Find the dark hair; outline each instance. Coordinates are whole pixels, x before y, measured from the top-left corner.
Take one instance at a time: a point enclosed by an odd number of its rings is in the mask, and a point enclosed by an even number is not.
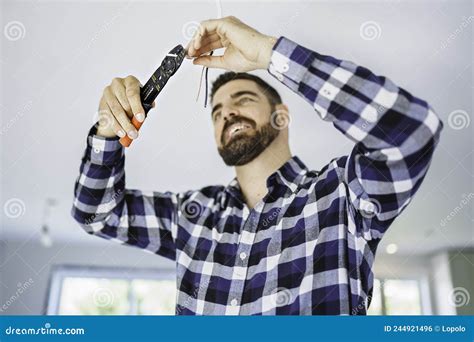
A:
[[[259,77],[251,74],[242,72],[242,73],[229,72],[225,72],[217,77],[217,78],[212,84],[212,88],[210,96],[212,102],[213,98],[218,89],[230,81],[242,79],[245,80],[250,80],[256,83],[262,92],[264,93],[272,107],[283,102],[278,92],[269,84]]]

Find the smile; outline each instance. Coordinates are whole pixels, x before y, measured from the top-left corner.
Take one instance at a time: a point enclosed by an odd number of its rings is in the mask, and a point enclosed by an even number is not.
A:
[[[251,125],[250,125],[246,123],[235,123],[228,127],[225,132],[225,140],[228,141],[235,136],[252,128]]]

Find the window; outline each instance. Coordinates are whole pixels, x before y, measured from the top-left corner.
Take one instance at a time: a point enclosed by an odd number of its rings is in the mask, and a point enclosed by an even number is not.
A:
[[[175,315],[176,290],[175,285],[175,275],[174,270],[165,271],[116,268],[97,268],[70,266],[63,266],[52,269],[50,292],[48,297],[47,314],[58,315]]]
[[[371,305],[370,306],[368,312],[369,315],[422,315],[422,305],[419,280],[414,280],[386,279],[382,281],[375,278]]]
[[[175,270],[166,270],[162,271],[145,269],[107,268],[72,266],[57,266],[52,269],[46,312],[51,315],[174,315],[176,297]],[[422,303],[420,289],[420,282],[416,280],[387,279],[383,280],[375,279],[371,303],[368,311],[368,315],[422,315]]]

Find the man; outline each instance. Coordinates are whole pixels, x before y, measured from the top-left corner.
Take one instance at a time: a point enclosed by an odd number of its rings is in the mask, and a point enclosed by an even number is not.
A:
[[[209,186],[196,191],[144,193],[125,188],[124,150],[117,140],[126,134],[135,139],[138,134],[130,122],[132,115],[142,122],[143,112],[139,97],[139,82],[135,77],[117,78],[104,91],[99,108],[106,116],[108,125],[95,125],[89,132],[86,150],[75,187],[75,198],[72,215],[88,233],[141,248],[176,261],[177,279],[177,314],[239,314],[243,315],[274,314],[366,314],[373,287],[372,267],[376,248],[387,228],[409,203],[425,176],[443,125],[429,105],[383,77],[377,76],[363,67],[309,50],[284,37],[278,39],[261,34],[233,17],[204,21],[188,48],[188,56],[194,59],[194,64],[242,72],[265,69],[312,105],[316,112],[355,143],[350,155],[333,159],[318,172],[308,170],[301,160],[291,154],[288,142],[288,110],[275,90],[259,78],[245,73],[226,73],[218,78],[211,91],[212,117],[217,148],[225,163],[235,167],[236,177],[228,186]],[[224,56],[209,56],[208,52],[225,47]]]

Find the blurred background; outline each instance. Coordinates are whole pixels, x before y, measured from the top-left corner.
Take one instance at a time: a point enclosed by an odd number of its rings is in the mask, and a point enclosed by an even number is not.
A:
[[[134,75],[144,83],[173,46],[187,43],[202,20],[233,15],[265,34],[287,37],[317,52],[354,62],[390,79],[413,94],[429,102],[443,120],[445,127],[430,170],[414,200],[391,227],[379,246],[375,266],[375,286],[369,313],[376,315],[421,315],[426,314],[465,315],[474,313],[473,166],[473,24],[473,1],[255,1],[251,2],[217,1],[170,2],[160,1],[4,1],[1,5],[1,47],[0,136],[1,140],[0,315],[65,314],[173,314],[175,297],[174,263],[158,256],[88,235],[70,217],[74,186],[89,129],[96,120],[98,103],[104,87],[115,77]],[[233,170],[224,166],[214,144],[209,109],[203,107],[203,95],[195,102],[202,70],[186,60],[160,96],[137,140],[127,152],[127,187],[144,190],[181,191],[211,184],[227,184],[233,177]],[[321,169],[331,158],[350,153],[352,143],[329,124],[319,119],[310,106],[266,72],[256,72],[279,90],[291,113],[290,135],[292,150],[312,169]],[[221,71],[210,69],[209,76],[213,80]]]

